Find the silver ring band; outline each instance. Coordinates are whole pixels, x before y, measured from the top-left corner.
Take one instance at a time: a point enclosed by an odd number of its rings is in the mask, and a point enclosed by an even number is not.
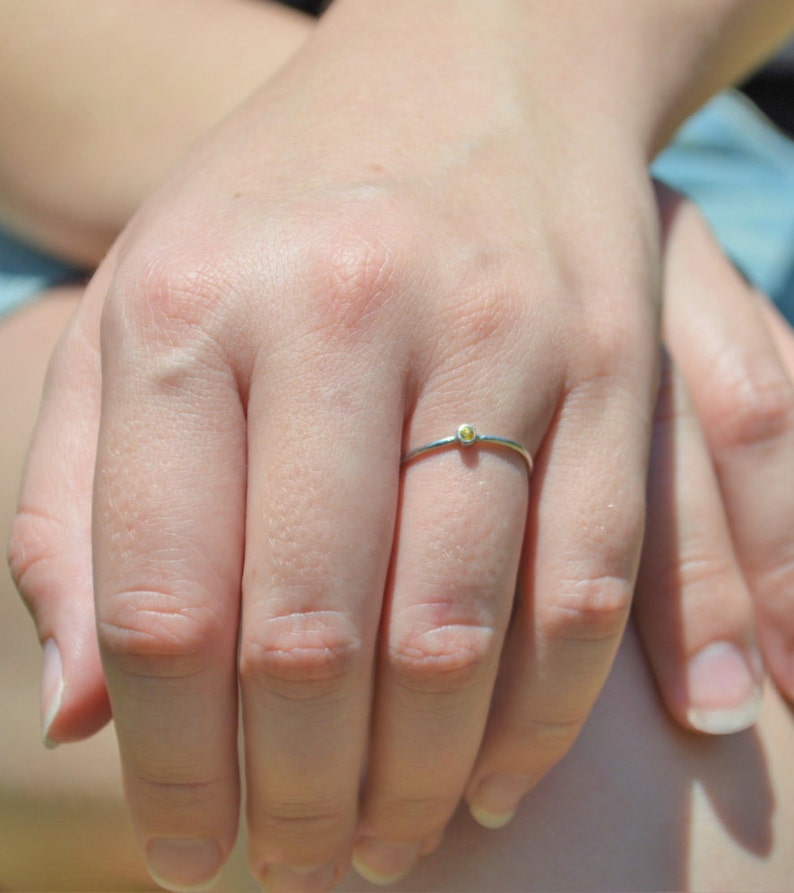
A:
[[[427,453],[455,445],[466,448],[483,443],[489,444],[510,449],[517,453],[524,459],[530,476],[533,469],[533,459],[528,450],[520,443],[513,440],[492,435],[479,434],[472,424],[461,424],[455,434],[420,446],[409,451],[402,457],[401,464],[403,465]]]

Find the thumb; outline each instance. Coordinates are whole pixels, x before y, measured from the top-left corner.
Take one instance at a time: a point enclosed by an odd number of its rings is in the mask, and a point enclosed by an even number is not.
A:
[[[23,475],[17,513],[13,522],[8,554],[12,576],[32,615],[44,650],[42,682],[42,724],[45,743],[52,745],[88,737],[108,722],[111,713],[98,650],[94,616],[91,556],[91,504],[100,401],[99,314],[109,271],[107,266],[98,273],[51,357],[36,426]]]

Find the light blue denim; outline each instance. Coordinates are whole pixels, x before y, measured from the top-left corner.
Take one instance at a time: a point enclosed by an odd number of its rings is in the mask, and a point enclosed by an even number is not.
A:
[[[736,92],[721,93],[684,125],[671,147],[662,154],[653,166],[654,175],[691,197],[700,206],[730,257],[750,280],[771,296],[794,324],[794,142],[775,129],[751,104]],[[77,271],[0,231],[0,318],[32,299],[39,290],[72,278]]]
[[[671,146],[654,162],[653,171],[658,178],[691,197],[703,211],[726,252],[747,278],[775,301],[790,321],[794,324],[794,142],[778,130],[741,94],[729,92],[719,95],[684,125]]]
[[[44,253],[18,239],[5,231],[0,230],[0,319],[30,301],[45,288],[74,279],[79,274],[75,268]]]

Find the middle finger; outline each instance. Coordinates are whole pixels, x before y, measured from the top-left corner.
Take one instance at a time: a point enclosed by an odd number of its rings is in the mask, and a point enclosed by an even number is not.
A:
[[[287,350],[287,357],[272,354],[255,376],[249,403],[249,481],[240,665],[245,729],[251,868],[271,891],[328,889],[346,872],[357,814],[357,789],[366,746],[373,654],[391,544],[398,487],[400,416],[378,409],[401,404],[398,377],[351,375],[354,358],[311,345],[307,352]],[[360,358],[363,368],[378,369],[373,356]]]

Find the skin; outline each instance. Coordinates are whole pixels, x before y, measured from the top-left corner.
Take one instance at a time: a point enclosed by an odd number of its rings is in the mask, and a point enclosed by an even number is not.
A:
[[[381,877],[402,873],[438,837],[467,783],[474,810],[500,820],[511,812],[492,791],[529,789],[570,746],[609,668],[629,608],[644,512],[644,461],[654,387],[654,304],[646,284],[656,267],[652,195],[638,149],[659,135],[648,120],[636,122],[635,144],[611,132],[577,152],[575,132],[530,89],[493,108],[512,63],[487,66],[493,90],[460,68],[461,91],[443,110],[417,105],[414,85],[381,78],[353,117],[335,99],[395,38],[376,29],[364,41],[351,25],[361,7],[340,3],[339,12],[291,67],[205,141],[170,184],[142,210],[96,279],[52,367],[62,375],[40,431],[66,416],[76,449],[60,460],[61,490],[49,506],[86,505],[97,411],[101,411],[94,552],[100,634],[137,830],[156,874],[172,885],[202,881],[232,846],[236,812],[234,656],[242,579],[242,677],[254,872],[277,886],[294,886],[288,867],[320,864],[318,888],[343,871],[354,830],[356,782],[365,750],[369,769],[356,851],[359,867]],[[398,496],[400,422],[406,447],[435,438],[442,418],[463,405],[539,453],[532,503],[518,484],[523,469],[484,453],[469,467],[449,453],[407,470]],[[40,464],[35,450],[12,555],[24,591],[46,589],[47,564],[29,558]],[[448,64],[467,58],[474,33],[486,56],[520,20],[511,5],[496,18],[443,39]],[[561,145],[593,166],[550,182],[534,165]],[[93,674],[93,691],[71,713],[73,728],[87,729],[106,715],[101,675]],[[399,60],[437,91],[449,72],[428,66],[430,39]],[[367,743],[369,674],[386,586],[373,739]],[[398,111],[403,90],[414,100],[410,115],[375,133],[361,125],[392,101]],[[429,219],[448,257],[467,271],[464,285],[419,242]],[[252,133],[266,164],[288,155],[294,165],[263,184],[250,149]],[[479,746],[500,658],[510,680]],[[302,255],[245,253],[253,245],[288,235]],[[575,467],[580,430],[595,431],[590,460],[602,473]],[[438,725],[451,732],[458,748],[441,768],[434,761]],[[521,551],[523,598],[502,652]],[[80,386],[98,379],[96,340],[102,330],[104,399]],[[419,164],[402,150],[420,133],[434,147]],[[67,549],[85,581],[84,526]],[[607,213],[615,193],[629,201],[632,226]],[[516,412],[521,393],[543,378],[534,407]],[[470,187],[470,170],[493,186],[486,204]],[[302,432],[337,431],[333,453]],[[555,220],[559,231],[550,245],[531,222]],[[460,381],[459,356],[481,367],[473,380]],[[502,170],[516,171],[523,191],[503,190]],[[346,740],[340,749],[314,731],[324,726]],[[527,124],[540,109],[549,128],[540,134]],[[343,424],[359,408],[364,424],[353,432]],[[145,707],[152,677],[158,677],[156,706]],[[331,57],[352,63],[329,79]],[[576,249],[558,234],[584,233]],[[306,792],[304,766],[312,766],[314,789]],[[523,149],[528,140],[538,153],[528,166]],[[47,731],[71,721],[64,708]],[[301,136],[316,135],[323,158]],[[412,22],[396,17],[396,36]],[[558,209],[578,207],[575,221]],[[178,751],[180,767],[162,760]],[[212,482],[194,472],[211,467]],[[570,343],[588,345],[572,357]]]
[[[6,86],[0,99],[0,118],[4,134],[0,154],[0,217],[4,224],[41,247],[92,270],[140,204],[178,162],[191,144],[288,60],[310,32],[311,20],[277,3],[245,0],[173,0],[165,5],[154,0],[75,0],[66,6],[54,0],[5,0],[2,9],[3,30],[0,34],[0,76]]]
[[[703,648],[714,655],[715,674],[724,679],[735,671],[731,657],[714,651],[718,630],[747,629],[746,653],[751,664],[760,665],[760,653],[754,654],[748,612],[755,616],[755,637],[777,683],[791,699],[791,635],[788,596],[794,584],[794,544],[791,537],[791,507],[787,496],[773,498],[772,487],[794,478],[794,429],[790,348],[780,343],[781,324],[772,306],[758,296],[748,301],[747,289],[737,273],[726,267],[696,211],[674,195],[661,195],[670,262],[666,266],[667,289],[677,298],[665,308],[664,337],[672,358],[657,408],[648,513],[659,521],[649,527],[638,584],[640,595],[635,607],[644,642],[667,706],[683,725],[717,733],[724,718],[717,708],[710,718],[702,713],[693,692],[699,683],[678,656],[683,650],[692,665]],[[666,604],[671,590],[680,592],[672,612]],[[687,449],[687,462],[679,461],[676,450]],[[723,640],[741,641],[729,633]],[[714,685],[703,679],[704,690]],[[675,488],[664,485],[674,478]]]
[[[794,741],[794,719],[774,687],[767,685],[756,729],[736,735],[705,738],[676,729],[660,701],[631,623],[604,691],[573,750],[520,807],[509,827],[497,832],[484,830],[459,809],[438,851],[422,860],[407,882],[413,891],[568,889],[741,891],[787,889],[794,869],[789,842],[794,824],[794,779],[789,758]],[[0,669],[15,682],[0,689],[5,738],[0,767],[1,886],[8,889],[153,890],[126,820],[114,736],[106,733],[80,745],[46,752],[37,745],[38,720],[34,706],[39,657],[8,576],[0,576]],[[0,463],[3,498],[0,526],[4,535],[12,523],[11,496],[17,486],[48,358],[65,323],[78,304],[79,289],[61,289],[0,324],[0,407],[9,424]],[[769,307],[753,294],[718,255],[696,211],[677,204],[667,251],[668,281],[688,282],[692,276],[731,303],[733,310],[751,312],[757,322],[741,333],[749,345],[764,333],[772,335],[789,376],[794,376],[794,335]],[[244,846],[237,846],[216,889],[233,893],[259,889],[246,870]],[[683,416],[676,411],[663,414],[677,434],[680,465],[699,467],[698,444],[678,421]],[[685,289],[665,305],[671,318],[681,312],[690,323],[700,312]],[[681,519],[691,517],[692,505],[673,479],[667,483]],[[370,890],[373,886],[350,875],[340,889],[351,891]],[[700,518],[705,528],[720,527],[721,512]],[[656,531],[671,538],[668,515]],[[712,477],[689,482],[707,491]],[[690,410],[683,406],[686,427],[691,424]],[[711,321],[717,323],[724,313],[720,306]],[[648,598],[641,584],[637,599]]]

